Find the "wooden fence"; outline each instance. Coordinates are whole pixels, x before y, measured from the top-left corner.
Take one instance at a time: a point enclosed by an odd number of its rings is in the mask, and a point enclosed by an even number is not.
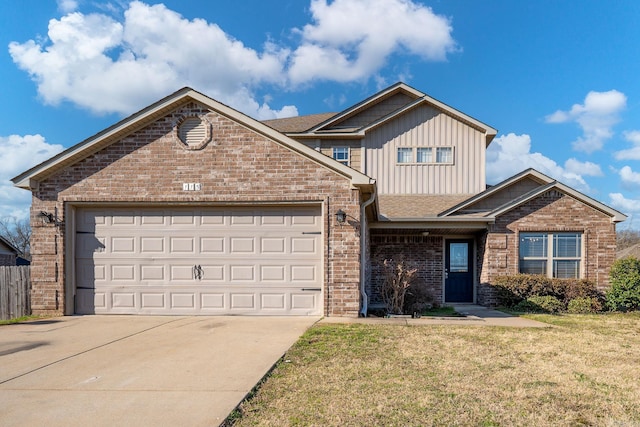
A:
[[[30,266],[0,266],[0,320],[6,320],[31,314],[30,293]]]

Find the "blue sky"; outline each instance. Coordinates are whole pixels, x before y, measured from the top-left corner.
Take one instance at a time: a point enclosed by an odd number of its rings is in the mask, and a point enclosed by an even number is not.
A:
[[[488,152],[487,181],[493,184],[531,166],[631,216],[621,227],[640,228],[640,25],[640,2],[633,0],[602,1],[422,0],[238,0],[232,3],[183,0],[150,1],[22,0],[18,2],[0,2],[0,217],[25,217],[30,201],[29,192],[13,188],[10,179],[32,166],[106,128],[118,120],[187,85],[252,116],[263,119],[341,110],[400,80],[500,130]]]

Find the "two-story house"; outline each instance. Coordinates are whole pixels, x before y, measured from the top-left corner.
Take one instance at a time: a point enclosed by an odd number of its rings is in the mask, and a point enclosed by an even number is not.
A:
[[[189,88],[176,92],[13,179],[15,185],[32,191],[33,310],[37,312],[163,314],[315,314],[356,316],[379,304],[380,259],[401,256],[417,270],[420,285],[436,302],[492,304],[491,278],[521,272],[568,278],[586,278],[606,288],[609,269],[615,258],[615,224],[627,218],[623,214],[532,169],[492,186],[486,187],[485,153],[497,130],[400,82],[342,112],[259,122]]]

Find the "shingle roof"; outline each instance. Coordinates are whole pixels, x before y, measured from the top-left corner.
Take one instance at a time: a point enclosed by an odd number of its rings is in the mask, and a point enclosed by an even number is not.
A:
[[[620,259],[630,257],[640,258],[640,244],[636,244],[632,246],[618,251],[617,252],[617,259]]]
[[[329,119],[338,113],[319,113],[321,114],[316,114],[279,119],[265,120],[262,123],[278,131],[285,133],[296,133],[303,132]]]
[[[424,218],[435,217],[440,213],[456,205],[473,196],[473,194],[464,194],[460,195],[378,195],[378,201],[381,215],[390,219],[397,218]]]

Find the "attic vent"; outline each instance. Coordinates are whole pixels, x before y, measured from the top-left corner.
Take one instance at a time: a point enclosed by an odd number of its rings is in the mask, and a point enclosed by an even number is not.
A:
[[[199,117],[186,117],[179,122],[177,132],[178,139],[189,149],[194,150],[198,150],[204,147],[211,139],[211,126],[207,120],[204,120]]]
[[[180,125],[178,132],[179,138],[182,142],[191,147],[201,144],[207,136],[207,131],[205,122],[199,118],[195,117],[186,118]]]

